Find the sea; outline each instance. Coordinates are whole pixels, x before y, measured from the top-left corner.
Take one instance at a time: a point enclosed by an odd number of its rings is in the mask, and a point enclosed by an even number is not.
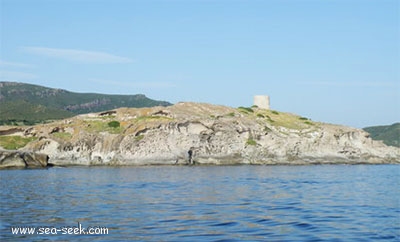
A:
[[[152,166],[130,167],[56,167],[44,169],[22,169],[0,170],[0,241],[358,241],[400,241],[400,165],[336,165],[280,166],[242,165],[238,166]]]

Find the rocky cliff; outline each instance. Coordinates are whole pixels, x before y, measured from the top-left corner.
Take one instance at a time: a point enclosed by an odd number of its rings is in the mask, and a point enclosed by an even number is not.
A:
[[[47,155],[43,154],[36,153],[30,152],[10,151],[4,150],[0,150],[0,168],[11,168],[17,167],[40,168],[48,166],[48,161],[49,157]]]
[[[300,164],[345,163],[349,164],[364,163],[400,163],[400,148],[389,147],[380,142],[370,139],[369,134],[362,130],[343,126],[314,122],[305,118],[292,114],[254,108],[236,108],[196,103],[179,103],[168,107],[138,108],[123,108],[101,113],[86,114],[48,124],[27,127],[12,134],[2,131],[8,135],[19,135],[25,137],[35,137],[22,150],[47,154],[50,158],[49,162],[58,165],[136,165],[159,164],[186,164],[189,159],[187,151],[191,150],[193,162],[197,164]]]

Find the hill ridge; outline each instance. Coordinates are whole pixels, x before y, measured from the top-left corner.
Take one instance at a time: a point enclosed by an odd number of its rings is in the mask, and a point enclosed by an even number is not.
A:
[[[368,132],[371,136],[372,139],[377,140],[381,140],[387,145],[393,146],[400,147],[400,122],[398,122],[390,125],[386,125],[372,126],[363,128],[364,131]]]
[[[32,124],[71,117],[80,114],[104,111],[122,107],[137,107],[170,106],[169,102],[150,99],[143,94],[124,95],[112,94],[88,93],[79,93],[57,88],[51,88],[34,84],[18,82],[0,82],[0,125],[9,124]]]

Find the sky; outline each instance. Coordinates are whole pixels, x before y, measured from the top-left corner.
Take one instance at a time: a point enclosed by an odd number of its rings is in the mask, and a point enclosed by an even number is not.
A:
[[[16,81],[86,93],[90,92],[112,94],[144,94],[150,98],[175,103],[182,101],[202,102],[236,107],[253,105],[253,95],[270,95],[271,109],[300,115],[318,121],[361,128],[367,126],[392,124],[400,121],[400,1],[394,0],[178,0],[0,0],[0,81]]]

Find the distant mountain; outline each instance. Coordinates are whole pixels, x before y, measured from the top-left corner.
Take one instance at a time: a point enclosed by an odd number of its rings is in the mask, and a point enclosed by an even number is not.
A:
[[[148,98],[144,94],[128,95],[111,95],[91,93],[77,93],[64,90],[23,83],[11,82],[0,82],[0,125],[9,124],[33,124],[43,122],[50,120],[61,119],[71,117],[79,114],[104,111],[121,107],[136,107],[171,106],[170,102],[153,100]]]
[[[395,123],[391,125],[367,127],[362,130],[364,130],[369,133],[370,133],[372,139],[377,140],[382,140],[386,145],[397,146],[395,147],[400,147],[400,123]]]

